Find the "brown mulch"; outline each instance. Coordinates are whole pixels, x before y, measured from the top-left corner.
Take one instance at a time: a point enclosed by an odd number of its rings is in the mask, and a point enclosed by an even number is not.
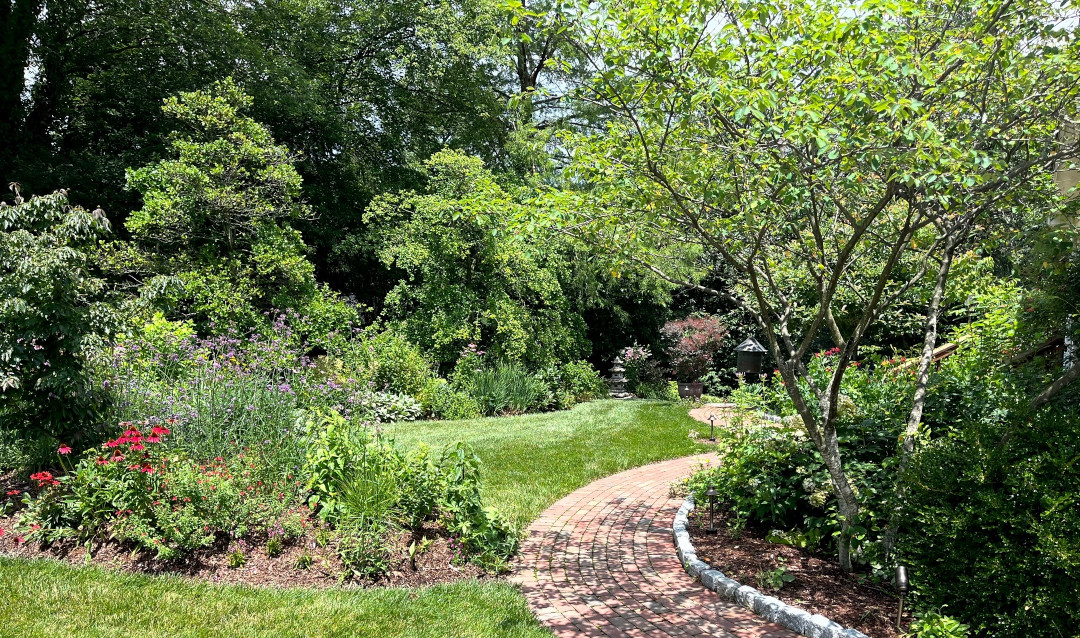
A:
[[[451,582],[466,579],[487,579],[495,576],[472,564],[457,560],[446,531],[432,523],[425,523],[420,530],[399,532],[392,540],[394,550],[390,568],[378,580],[360,580],[349,577],[326,534],[313,530],[300,537],[285,542],[281,552],[273,557],[268,556],[265,541],[248,542],[244,550],[246,561],[242,567],[233,568],[228,565],[230,547],[227,538],[184,558],[166,561],[153,558],[153,553],[133,553],[132,548],[110,541],[93,544],[87,561],[87,548],[82,544],[64,539],[46,546],[31,542],[19,544],[14,530],[17,516],[0,517],[0,556],[27,558],[50,558],[74,565],[90,564],[132,573],[167,574],[208,582],[273,587],[351,588],[417,586]],[[408,558],[408,547],[415,541],[423,550],[415,554],[415,565]],[[310,566],[297,566],[302,557],[310,557]]]
[[[844,626],[856,629],[873,638],[900,638],[903,634],[895,626],[898,600],[887,584],[874,584],[862,575],[843,572],[835,562],[824,556],[765,540],[768,530],[745,528],[738,534],[733,533],[725,516],[718,514],[716,520],[717,534],[706,534],[707,520],[696,511],[690,514],[690,535],[698,557],[730,578],[780,599],[784,602],[812,613],[817,613]],[[794,577],[794,581],[784,584],[780,591],[769,590],[761,581],[761,574],[783,567]],[[911,619],[905,609],[904,627]]]

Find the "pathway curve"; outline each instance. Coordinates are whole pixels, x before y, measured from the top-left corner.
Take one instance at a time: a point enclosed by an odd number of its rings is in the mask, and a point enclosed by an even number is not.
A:
[[[578,636],[619,637],[709,636],[770,638],[796,638],[796,634],[723,599],[694,580],[682,569],[673,545],[671,526],[682,499],[669,497],[669,483],[684,476],[710,456],[696,455],[640,467],[598,480],[574,492],[552,505],[531,526],[512,579],[521,587],[538,619],[560,637]]]

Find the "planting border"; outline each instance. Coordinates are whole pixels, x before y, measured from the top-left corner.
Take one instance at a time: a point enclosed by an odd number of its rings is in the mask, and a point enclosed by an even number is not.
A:
[[[691,494],[685,501],[676,514],[672,527],[672,533],[678,556],[684,568],[689,575],[698,580],[707,588],[772,622],[779,624],[808,638],[870,638],[864,634],[854,629],[844,627],[822,616],[788,605],[774,597],[765,595],[750,586],[742,585],[699,559],[689,537],[688,526],[688,513],[694,509],[694,502]]]

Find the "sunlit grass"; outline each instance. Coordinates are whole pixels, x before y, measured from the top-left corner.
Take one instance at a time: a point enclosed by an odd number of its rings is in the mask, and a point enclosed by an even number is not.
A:
[[[206,637],[217,638],[276,636],[361,637],[484,637],[531,638],[551,635],[536,622],[519,591],[504,582],[463,582],[421,589],[381,588],[348,591],[280,590],[195,583],[170,577],[139,576],[86,567],[77,568],[46,560],[29,561],[0,558],[0,636],[26,638],[66,636]]]
[[[437,449],[459,440],[467,442],[483,461],[482,476],[485,501],[520,525],[525,525],[562,496],[599,478],[640,465],[695,453],[703,448],[688,437],[690,430],[702,426],[689,417],[686,407],[662,402],[604,400],[578,405],[573,410],[532,415],[459,421],[397,423],[385,430],[401,445],[414,445],[423,442]]]

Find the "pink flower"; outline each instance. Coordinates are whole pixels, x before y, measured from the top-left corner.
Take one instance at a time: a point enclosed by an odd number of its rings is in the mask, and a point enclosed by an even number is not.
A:
[[[131,446],[131,450],[134,451],[140,451],[145,450],[145,446],[144,446],[140,443],[136,443]]]
[[[14,489],[7,491],[6,495],[11,496],[16,496],[20,494],[20,491],[16,489]]]
[[[72,448],[66,445],[62,445],[57,450],[58,454],[62,455],[66,455],[72,453]]]

